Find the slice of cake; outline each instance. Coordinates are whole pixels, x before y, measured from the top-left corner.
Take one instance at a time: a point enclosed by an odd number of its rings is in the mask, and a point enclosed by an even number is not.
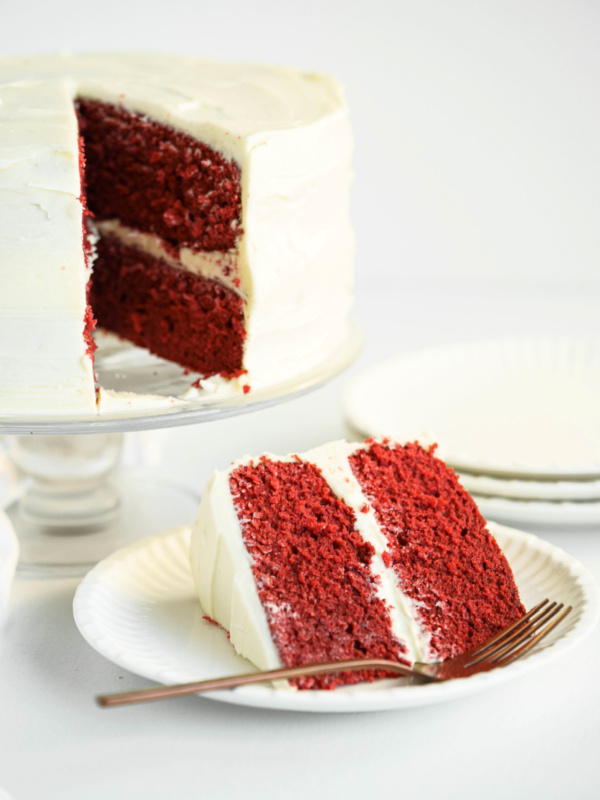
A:
[[[94,328],[106,329],[193,373],[188,383],[236,394],[286,381],[306,372],[338,348],[347,336],[347,317],[351,302],[353,237],[349,222],[351,134],[343,92],[331,76],[278,67],[222,63],[182,57],[104,54],[0,59],[0,413],[67,414],[94,411],[104,392],[94,382]]]
[[[192,537],[191,562],[200,602],[207,617],[225,627],[236,651],[262,669],[361,657],[387,658],[406,663],[435,661],[458,655],[486,640],[525,613],[510,568],[471,498],[445,464],[419,445],[367,440],[364,444],[332,443],[300,455],[248,457],[213,475],[205,491]],[[363,671],[297,680],[298,688],[330,689],[342,684],[374,679],[374,672]]]

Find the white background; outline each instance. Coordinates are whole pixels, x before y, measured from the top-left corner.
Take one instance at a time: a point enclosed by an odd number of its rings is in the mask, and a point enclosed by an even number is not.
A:
[[[71,50],[150,50],[282,63],[337,73],[346,87],[356,138],[353,214],[357,238],[357,317],[365,333],[365,350],[351,372],[396,353],[451,341],[536,335],[600,337],[599,203],[600,171],[600,4],[582,1],[431,2],[266,2],[166,0],[161,4],[107,0],[94,5],[73,2],[13,3],[3,0],[0,46],[4,55]],[[138,708],[99,710],[92,701],[96,693],[145,686],[146,682],[103,659],[80,638],[71,615],[76,580],[20,580],[13,585],[10,622],[0,638],[0,785],[16,800],[100,800],[218,798],[375,798],[556,800],[599,797],[600,633],[598,629],[572,656],[486,694],[435,707],[367,715],[302,715],[236,708],[194,698]],[[345,434],[339,401],[347,375],[311,395],[251,416],[132,437],[129,444],[156,471],[198,493],[213,470],[246,453],[300,451]],[[563,527],[541,533],[576,557],[600,580],[600,527],[585,530]]]
[[[353,209],[358,241],[359,280],[382,280],[401,288],[407,280],[494,281],[530,290],[540,282],[600,289],[600,106],[598,99],[600,69],[600,4],[586,0],[367,0],[226,0],[171,0],[159,3],[126,0],[29,2],[4,0],[0,42],[2,55],[73,50],[132,50],[183,53],[216,58],[280,63],[335,73],[346,87],[356,138],[356,178]]]

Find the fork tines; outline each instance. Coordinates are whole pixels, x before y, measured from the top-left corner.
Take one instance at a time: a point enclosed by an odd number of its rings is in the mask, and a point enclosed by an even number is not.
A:
[[[520,657],[531,649],[569,614],[573,607],[565,607],[563,603],[550,602],[548,599],[544,599],[513,624],[479,647],[470,652],[465,658],[465,667],[472,667],[484,661],[491,662],[499,666]]]

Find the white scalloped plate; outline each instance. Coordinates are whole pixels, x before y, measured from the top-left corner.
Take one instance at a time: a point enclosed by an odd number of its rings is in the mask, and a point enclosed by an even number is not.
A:
[[[361,373],[349,383],[344,395],[344,409],[347,420],[354,429],[370,436],[388,436],[403,441],[417,440],[438,442],[440,457],[453,467],[476,473],[508,477],[570,479],[579,477],[600,478],[600,342],[568,340],[507,340],[456,344],[417,352],[373,366]]]
[[[84,638],[102,655],[122,667],[158,683],[171,684],[254,671],[252,665],[235,653],[223,630],[206,621],[196,597],[188,560],[190,528],[178,528],[118,551],[95,567],[80,584],[74,599],[75,621]],[[591,631],[600,613],[600,593],[591,575],[575,560],[557,548],[528,534],[491,524],[490,529],[498,540],[512,565],[524,604],[529,607],[546,596],[573,606],[573,612],[546,640],[543,648],[509,666],[461,680],[437,684],[412,685],[405,679],[389,680],[331,691],[300,691],[261,685],[207,694],[211,699],[240,705],[311,712],[350,712],[387,710],[431,704],[467,695],[489,688],[540,667],[571,649]],[[110,691],[112,687],[102,686],[98,691]]]
[[[600,501],[600,480],[542,481],[493,478],[485,475],[472,475],[462,472],[459,476],[462,485],[470,493],[475,493],[481,496],[505,498],[512,500],[557,501]]]

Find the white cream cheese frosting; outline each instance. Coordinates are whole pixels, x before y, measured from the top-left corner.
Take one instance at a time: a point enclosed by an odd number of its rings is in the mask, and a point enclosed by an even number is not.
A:
[[[155,258],[159,258],[171,266],[203,277],[220,283],[229,289],[244,297],[244,288],[240,283],[237,259],[237,251],[224,253],[219,251],[196,252],[189,248],[183,248],[179,250],[178,258],[174,258],[165,248],[161,239],[157,236],[132,229],[123,225],[117,220],[107,220],[97,223],[96,227],[102,236],[108,235],[113,236],[127,246],[135,248]]]
[[[206,487],[192,535],[190,558],[192,572],[201,606],[206,614],[225,628],[236,651],[261,669],[271,669],[281,666],[281,660],[272,639],[265,611],[260,600],[251,567],[251,561],[243,541],[242,531],[230,489],[230,474],[240,467],[257,462],[257,458],[247,456],[234,462],[227,470],[215,472]],[[406,646],[408,660],[426,662],[436,659],[430,645],[431,637],[419,622],[416,605],[403,591],[393,570],[385,566],[382,557],[387,545],[370,503],[352,472],[348,459],[354,452],[368,446],[340,441],[322,446],[301,454],[282,457],[267,453],[263,456],[270,461],[285,462],[300,460],[317,466],[334,494],[354,511],[356,519],[355,528],[364,540],[374,547],[375,553],[371,561],[371,572],[374,576],[377,594],[389,609],[393,636]]]
[[[351,297],[354,241],[349,221],[352,141],[346,106],[338,83],[329,76],[280,67],[224,63],[164,55],[102,54],[0,59],[0,408],[2,413],[65,414],[95,411],[97,401],[92,366],[82,336],[87,276],[83,259],[77,129],[74,101],[78,97],[116,104],[188,134],[237,162],[241,169],[242,233],[236,252],[225,254],[180,253],[180,266],[237,288],[245,303],[245,383],[256,389],[288,380],[316,365],[345,340]],[[138,235],[136,247],[160,249],[160,243]],[[123,230],[114,221],[112,233],[132,240],[137,232]],[[239,392],[240,381],[231,384]]]
[[[48,408],[59,408],[66,414],[93,409],[95,405],[93,370],[83,337],[83,321],[86,305],[85,293],[88,276],[84,258],[78,158],[78,132],[70,90],[67,82],[35,81],[1,85],[0,90],[0,406],[5,410],[43,412]]]

